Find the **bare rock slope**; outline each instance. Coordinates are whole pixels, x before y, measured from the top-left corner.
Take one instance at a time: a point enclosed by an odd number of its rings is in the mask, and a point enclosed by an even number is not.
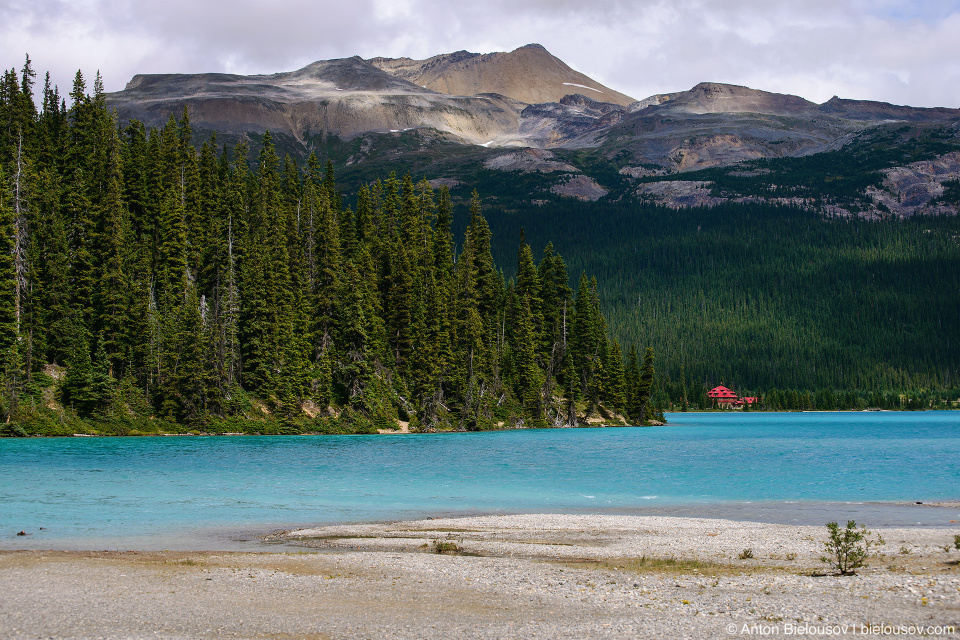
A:
[[[452,134],[464,142],[481,144],[502,130],[516,130],[519,110],[513,101],[497,96],[482,98],[441,94],[388,74],[358,57],[317,62],[297,71],[259,76],[216,74],[137,75],[123,91],[108,95],[108,105],[117,108],[122,119],[139,119],[149,126],[162,125],[172,114],[179,115],[186,106],[194,125],[228,133],[275,131],[300,139],[312,133],[326,132],[348,139],[365,132],[424,127]]]
[[[196,128],[237,135],[269,131],[290,137],[306,152],[313,137],[331,135],[347,142],[357,137],[417,130],[434,140],[487,147],[524,147],[538,149],[590,149],[605,157],[666,172],[685,172],[763,158],[796,157],[839,148],[865,129],[891,123],[960,123],[960,109],[925,109],[835,98],[819,106],[800,97],[717,83],[702,83],[685,92],[658,94],[638,102],[574,70],[539,45],[530,44],[508,52],[481,54],[459,51],[422,60],[356,57],[316,62],[293,72],[248,76],[217,73],[137,75],[123,91],[107,95],[108,105],[117,109],[122,120],[139,119],[149,126],[160,125],[187,109]],[[506,161],[498,168],[509,171],[522,168]]]
[[[632,98],[609,88],[574,70],[538,44],[530,44],[509,52],[479,54],[463,51],[435,56],[424,60],[376,58],[370,60],[371,64],[395,76],[440,93],[471,96],[489,93],[501,94],[528,104],[558,102],[567,94],[582,93],[597,101],[607,102],[625,107],[634,102]]]

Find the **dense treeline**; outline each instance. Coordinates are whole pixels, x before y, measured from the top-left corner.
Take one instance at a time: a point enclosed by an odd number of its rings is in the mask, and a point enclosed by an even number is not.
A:
[[[742,395],[764,394],[773,389],[789,389],[801,394],[856,392],[858,405],[879,406],[876,395],[928,398],[932,407],[960,392],[960,218],[917,218],[899,221],[831,220],[801,209],[760,205],[728,205],[707,209],[666,209],[625,200],[607,203],[564,203],[507,211],[488,206],[487,215],[496,237],[509,237],[523,225],[531,241],[539,242],[549,235],[575,272],[584,269],[597,275],[611,334],[622,342],[657,344],[661,389],[676,407],[685,393],[689,403],[714,386],[724,383]],[[502,245],[493,245],[495,259],[510,249]]]
[[[455,250],[450,193],[394,176],[362,187],[352,207],[342,202],[330,163],[323,167],[314,155],[301,169],[289,156],[281,162],[267,133],[253,163],[246,143],[222,150],[214,139],[195,149],[187,113],[149,132],[138,121],[123,125],[106,108],[99,75],[91,96],[79,71],[67,104],[47,78],[40,110],[32,102],[34,76],[28,60],[20,74],[8,70],[0,90],[0,328],[3,384],[2,415],[12,431],[23,434],[74,415],[107,423],[154,420],[228,431],[253,415],[289,431],[334,430],[356,432],[395,427],[401,420],[421,429],[478,429],[500,426],[577,424],[578,416],[619,414],[636,424],[653,418],[653,352],[623,354],[618,343],[608,339],[596,281],[582,275],[574,294],[564,262],[549,243],[538,262],[522,237],[516,259],[516,277],[507,282],[491,257],[491,233],[474,193],[461,250]],[[58,398],[49,397],[50,379],[59,377]]]

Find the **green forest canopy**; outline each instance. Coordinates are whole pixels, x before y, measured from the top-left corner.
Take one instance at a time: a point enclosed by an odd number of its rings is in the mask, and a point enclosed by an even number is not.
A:
[[[40,110],[33,105],[33,73],[28,59],[20,75],[7,71],[0,92],[0,327],[4,417],[22,433],[64,418],[45,395],[44,384],[66,364],[58,398],[71,415],[114,424],[153,418],[186,425],[236,424],[237,417],[266,414],[289,431],[328,429],[355,432],[395,426],[402,420],[422,429],[476,429],[525,424],[576,424],[578,413],[611,410],[638,424],[652,417],[653,353],[630,350],[625,360],[618,343],[608,339],[595,281],[581,275],[575,297],[563,260],[548,243],[539,262],[521,239],[514,280],[506,282],[491,258],[491,234],[475,193],[461,251],[455,250],[449,192],[393,175],[360,189],[354,208],[343,206],[330,163],[324,169],[313,155],[303,168],[278,158],[268,133],[252,168],[243,141],[234,150],[220,149],[215,139],[195,149],[187,113],[149,132],[136,120],[124,126],[107,110],[99,75],[89,96],[82,73],[76,74],[68,108],[47,78]]]
[[[673,399],[678,400],[682,370],[691,392],[723,383],[743,392],[779,389],[855,391],[866,395],[927,392],[957,398],[960,376],[960,225],[958,217],[919,217],[903,221],[827,220],[808,210],[760,205],[736,205],[676,210],[625,202],[599,203],[560,203],[508,212],[488,206],[486,214],[496,237],[514,237],[521,225],[533,244],[550,236],[574,273],[584,269],[598,277],[600,299],[612,335],[624,343],[656,344],[662,384],[676,386]],[[494,244],[495,260],[508,248]]]

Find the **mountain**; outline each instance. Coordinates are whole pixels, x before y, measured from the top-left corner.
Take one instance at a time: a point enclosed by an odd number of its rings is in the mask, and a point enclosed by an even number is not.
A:
[[[835,97],[821,106],[796,96],[772,93],[738,86],[702,82],[689,91],[655,96],[631,105],[630,112],[614,125],[595,134],[595,145],[609,156],[627,150],[634,162],[658,165],[671,171],[684,172],[763,158],[798,157],[838,149],[864,131],[893,124],[942,126],[960,122],[960,109],[902,107],[880,102],[843,100]]]
[[[441,93],[472,96],[491,93],[500,94],[528,104],[559,102],[565,95],[584,92],[594,100],[626,107],[635,102],[632,98],[613,90],[574,70],[538,44],[529,44],[508,53],[475,54],[464,51],[436,56],[423,60],[375,58],[368,62],[395,76]]]
[[[542,200],[566,196],[586,201],[631,197],[672,207],[713,206],[726,202],[767,202],[812,208],[828,215],[882,217],[957,210],[948,186],[960,178],[960,166],[941,155],[960,151],[960,109],[919,108],[835,97],[820,105],[800,97],[705,81],[686,91],[653,95],[639,102],[576,71],[535,43],[511,51],[483,54],[461,51],[425,59],[356,57],[316,62],[296,71],[253,76],[214,73],[135,76],[123,91],[106,95],[123,120],[136,119],[155,127],[187,110],[198,138],[216,133],[225,144],[271,131],[280,151],[302,160],[313,151],[348,169],[341,174],[350,188],[391,170],[409,171],[451,184],[484,185],[502,197]],[[802,159],[847,149],[861,149],[841,158],[859,157],[857,164],[835,169],[853,173],[840,181]],[[819,171],[819,192],[801,184],[783,188],[797,171]],[[912,167],[913,162],[936,162],[937,171]],[[756,163],[785,161],[775,170]],[[852,181],[859,185],[854,193],[845,187]],[[773,171],[778,179],[757,179]]]
[[[116,108],[123,120],[137,119],[149,126],[161,125],[187,107],[192,121],[198,128],[227,134],[272,132],[293,137],[303,149],[312,135],[332,135],[347,141],[365,133],[391,133],[416,129],[436,132],[461,144],[508,146],[540,146],[559,137],[554,133],[547,142],[534,132],[524,133],[524,110],[532,103],[561,102],[569,93],[590,92],[595,100],[624,109],[635,100],[608,88],[571,68],[538,45],[528,45],[511,52],[481,55],[464,52],[441,55],[425,60],[375,58],[368,61],[358,57],[315,62],[299,70],[268,75],[246,76],[216,73],[136,75],[122,91],[107,96],[109,106]]]
[[[837,98],[820,105],[795,96],[706,81],[687,91],[655,95],[639,101],[609,88],[576,71],[535,43],[507,52],[480,54],[461,51],[419,60],[404,58],[349,58],[316,62],[296,71],[252,76],[212,73],[135,76],[123,91],[106,95],[109,106],[117,109],[122,120],[139,119],[149,126],[160,125],[187,109],[196,132],[202,135],[216,132],[224,141],[271,131],[282,150],[300,158],[316,150],[345,165],[357,165],[385,155],[396,161],[433,149],[431,162],[411,161],[411,166],[434,173],[450,165],[449,157],[489,160],[502,147],[588,151],[633,178],[640,172],[682,173],[761,159],[799,157],[839,149],[869,130],[905,123],[917,127],[949,127],[960,121],[960,109],[920,108]]]
[[[664,110],[676,113],[701,114],[712,113],[759,113],[775,115],[809,115],[818,108],[816,104],[796,96],[772,93],[741,86],[705,82],[697,85],[689,91],[655,96],[629,105],[631,111],[640,111],[652,107],[666,106]]]
[[[302,144],[312,133],[331,134],[348,140],[366,132],[386,132],[414,128],[424,128],[456,134],[458,140],[466,143],[487,141],[489,131],[504,131],[516,128],[517,110],[512,101],[501,96],[473,97],[440,94],[385,72],[358,57],[316,62],[297,71],[258,76],[214,74],[137,75],[123,91],[107,95],[108,105],[117,109],[122,119],[137,119],[149,126],[161,125],[172,115],[179,116],[186,107],[196,127],[228,134],[272,132],[292,137]]]

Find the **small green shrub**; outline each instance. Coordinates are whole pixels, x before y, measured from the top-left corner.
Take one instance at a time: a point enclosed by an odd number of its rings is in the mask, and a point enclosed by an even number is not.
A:
[[[959,550],[960,550],[960,534],[958,534],[954,536],[954,541],[953,539],[954,547]]]
[[[452,542],[438,540],[434,540],[433,544],[435,553],[445,555],[458,555],[463,552],[463,549],[458,545]]]
[[[738,556],[742,560],[750,559],[754,558],[754,554],[751,547],[746,549],[742,550]]]
[[[866,530],[865,525],[858,528],[855,521],[849,520],[845,528],[841,529],[836,521],[827,524],[829,539],[822,544],[829,555],[822,557],[821,561],[830,564],[839,571],[840,575],[853,575],[856,569],[862,567],[874,542],[869,538],[870,532]]]

